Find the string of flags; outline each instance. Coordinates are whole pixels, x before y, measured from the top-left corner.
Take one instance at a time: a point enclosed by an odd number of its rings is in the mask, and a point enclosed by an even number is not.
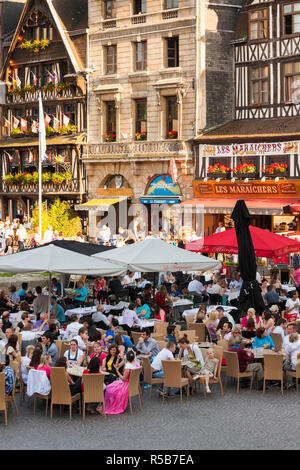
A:
[[[27,132],[28,128],[28,121],[21,117],[19,119],[13,115],[12,120],[12,125],[13,129],[17,129],[20,125],[21,131]],[[53,124],[53,128],[58,132],[60,127],[60,120],[54,115],[50,116],[46,113],[44,120],[46,129],[50,124],[52,120]],[[38,120],[32,120],[31,128],[31,132],[38,134]],[[63,127],[68,127],[69,123],[70,123],[70,119],[67,115],[63,114]],[[11,124],[9,120],[3,117],[3,125],[7,128],[11,129]]]

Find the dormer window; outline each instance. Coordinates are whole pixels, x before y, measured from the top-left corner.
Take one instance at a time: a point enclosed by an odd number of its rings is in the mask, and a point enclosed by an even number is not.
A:
[[[296,3],[287,4],[283,5],[283,35],[286,36],[290,35],[299,34],[300,32],[300,2],[296,2]]]
[[[254,41],[257,40],[266,40],[268,37],[268,12],[267,8],[262,9],[249,12],[249,39]]]

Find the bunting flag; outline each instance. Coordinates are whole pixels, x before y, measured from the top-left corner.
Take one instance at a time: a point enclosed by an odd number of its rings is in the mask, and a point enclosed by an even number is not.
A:
[[[32,133],[38,133],[38,121],[33,120],[32,123],[31,129]]]
[[[26,120],[22,118],[21,119],[21,130],[25,132],[27,132],[27,120]]]
[[[34,161],[34,157],[32,152],[30,149],[29,152],[28,163],[32,163]]]
[[[12,77],[12,84],[13,88],[16,88],[17,87],[17,83],[14,77]]]
[[[20,121],[20,120],[15,117],[13,117],[13,127],[14,129],[18,128]]]
[[[48,127],[51,121],[51,117],[50,116],[46,114],[45,117],[45,127]]]
[[[19,78],[17,69],[15,69],[15,75],[16,87],[21,88],[22,86],[22,84],[20,78]]]
[[[9,128],[11,128],[11,125],[9,121],[5,118],[4,119],[4,127]]]
[[[54,130],[58,132],[59,130],[60,125],[60,121],[53,115],[53,128],[56,129]]]
[[[56,79],[54,74],[53,74],[49,71],[48,70],[49,82],[50,82],[54,84],[56,83]]]
[[[63,126],[66,127],[69,125],[70,119],[69,117],[64,114],[63,117]]]
[[[58,74],[54,71],[52,75],[54,78],[54,84],[56,85],[59,81]]]
[[[10,163],[12,163],[14,159],[13,156],[6,151],[4,149],[4,152],[8,157]]]
[[[170,161],[170,172],[172,179],[173,183],[178,183],[178,173],[176,163],[174,158],[173,157]]]
[[[31,73],[33,77],[33,85],[36,86],[37,86],[37,77],[32,70]]]

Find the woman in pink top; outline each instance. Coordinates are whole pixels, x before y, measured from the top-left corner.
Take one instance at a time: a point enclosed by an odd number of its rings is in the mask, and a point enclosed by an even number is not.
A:
[[[161,308],[159,304],[155,303],[153,307],[151,305],[151,311],[153,311],[155,320],[156,319],[159,320],[166,322],[166,314],[165,310]]]
[[[100,366],[102,366],[102,363],[103,359],[108,355],[104,352],[102,352],[102,348],[100,343],[99,342],[95,342],[94,345],[94,352],[90,355],[90,359],[92,359],[94,357],[98,357],[100,361]]]
[[[51,369],[50,364],[52,363],[52,359],[50,355],[46,355],[46,354],[41,356],[40,363],[36,368],[36,370],[44,370],[50,382],[50,377]]]
[[[259,320],[256,316],[256,313],[254,308],[249,308],[246,316],[242,318],[241,324],[243,329],[246,329],[247,325],[247,322],[249,318],[253,318],[253,319],[256,323],[258,325]]]

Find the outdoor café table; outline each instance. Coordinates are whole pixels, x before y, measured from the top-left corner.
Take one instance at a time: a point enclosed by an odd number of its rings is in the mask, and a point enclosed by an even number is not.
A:
[[[224,293],[225,296],[228,297],[228,302],[229,302],[238,298],[240,294],[240,292],[239,290],[235,290],[231,289],[233,290],[226,290]]]
[[[142,324],[138,325],[141,328],[139,329],[148,328],[154,327],[154,321],[144,320],[140,320]],[[125,324],[123,322],[123,316],[114,316],[114,318],[118,319],[119,325]]]
[[[87,368],[77,365],[72,365],[74,366],[70,366],[65,370],[67,371],[69,375],[77,377],[82,377],[83,373],[83,371]],[[107,375],[110,373],[101,371],[101,374],[106,375]]]
[[[254,358],[257,359],[263,359],[265,355],[273,354],[277,355],[279,354],[285,356],[286,354],[284,350],[278,351],[280,352],[275,352],[275,351],[263,348],[254,348],[250,351],[254,354]]]
[[[291,285],[287,284],[282,284],[282,289],[288,292],[295,291],[297,289],[296,286]]]
[[[17,322],[17,317],[19,313],[19,312],[15,313],[10,313],[10,320],[12,323],[14,328],[16,328],[18,321]],[[32,322],[36,322],[36,315],[30,313],[29,315],[30,319]]]
[[[174,320],[177,321],[181,320],[180,319],[181,313],[185,311],[185,309],[189,308],[193,306],[193,304],[190,300],[186,299],[180,299],[176,301],[173,301],[172,303]]]
[[[74,314],[78,315],[80,319],[83,316],[89,315],[97,311],[97,307],[95,306],[91,306],[93,307],[81,307],[73,309],[66,310],[65,312],[65,316],[71,317]]]

